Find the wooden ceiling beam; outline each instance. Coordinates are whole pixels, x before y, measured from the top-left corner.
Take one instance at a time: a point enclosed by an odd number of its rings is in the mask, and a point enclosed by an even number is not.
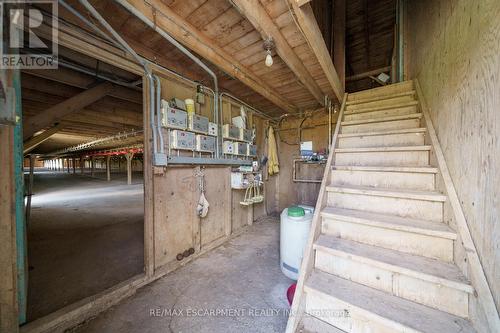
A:
[[[263,39],[272,38],[275,45],[276,51],[280,57],[298,78],[320,104],[324,106],[324,95],[320,88],[303,63],[303,62],[298,56],[282,34],[280,30],[275,24],[272,19],[261,4],[259,0],[232,0],[233,4],[243,16],[247,18],[254,27],[261,35]]]
[[[290,103],[262,80],[228,53],[216,44],[216,42],[205,35],[186,21],[172,10],[160,0],[150,0],[148,5],[142,0],[126,0],[136,10],[143,14],[147,19],[156,24],[156,29],[161,29],[168,33],[178,41],[198,54],[202,57],[214,64],[230,75],[236,78],[287,112],[294,112],[298,109]]]
[[[47,69],[31,69],[23,70],[22,72],[30,75],[57,82],[79,88],[85,89],[100,79],[75,71],[60,66],[57,70]],[[116,85],[115,89],[110,92],[110,96],[138,104],[142,104],[142,92],[122,86]]]
[[[34,135],[37,131],[52,125],[62,118],[89,105],[105,96],[114,89],[114,85],[108,82],[105,82],[76,95],[58,104],[27,120],[24,125],[23,134],[23,138],[26,139]]]
[[[315,54],[322,69],[329,82],[337,100],[342,101],[344,93],[344,90],[338,74],[333,64],[332,59],[324,41],[321,31],[316,20],[310,4],[306,4],[300,7],[297,4],[296,0],[287,0],[295,17],[295,21],[303,35],[311,50]]]
[[[48,129],[24,143],[23,150],[23,154],[27,154],[28,153],[47,140],[52,136],[61,130],[63,126],[62,124],[56,124],[56,125]]]

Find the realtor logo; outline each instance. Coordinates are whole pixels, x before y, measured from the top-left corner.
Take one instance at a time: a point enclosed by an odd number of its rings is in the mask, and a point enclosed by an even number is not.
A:
[[[23,69],[57,69],[58,43],[58,11],[57,0],[0,0],[0,35],[1,39],[0,48],[0,69],[16,68]]]

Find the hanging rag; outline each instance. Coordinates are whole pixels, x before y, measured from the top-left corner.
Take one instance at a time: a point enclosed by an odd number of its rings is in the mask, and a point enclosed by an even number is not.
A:
[[[276,141],[273,128],[272,126],[269,127],[268,138],[268,171],[269,175],[277,174],[279,171],[279,164],[277,152],[277,148]]]
[[[202,192],[200,196],[199,201],[197,207],[197,214],[202,218],[206,217],[208,213],[209,206],[209,202],[206,199],[204,192]]]
[[[201,167],[198,166],[195,170],[195,175],[199,180],[199,185],[198,183],[200,194],[201,192],[200,196],[196,210],[199,217],[203,218],[207,216],[209,208],[210,205],[205,196],[205,188],[204,190],[205,183],[204,174],[201,170]]]

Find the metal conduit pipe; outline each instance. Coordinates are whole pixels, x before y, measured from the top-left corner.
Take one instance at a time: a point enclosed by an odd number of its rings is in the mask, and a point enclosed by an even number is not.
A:
[[[156,125],[158,133],[161,133],[161,126],[162,116],[160,111],[161,109],[161,81],[155,74],[154,78],[156,83],[156,104],[157,112],[156,114],[157,118]],[[164,144],[163,135],[159,135],[159,146],[160,144],[159,150],[160,154],[164,154]]]
[[[147,64],[127,43],[107,22],[95,9],[87,0],[78,0],[106,29],[121,45],[128,52],[137,60],[137,62],[143,66],[145,74],[149,84],[149,95],[150,123],[153,139],[153,165],[166,165],[167,160],[165,155],[158,152],[157,136],[162,136],[162,133],[157,131],[155,124],[154,90],[155,86],[153,75]]]
[[[157,32],[202,68],[213,78],[214,82],[214,86],[215,96],[219,96],[218,81],[216,74],[204,63],[181,44],[175,39],[163,30],[158,28],[154,22],[150,21],[147,17],[125,0],[113,0],[122,6],[139,19],[151,28]],[[218,124],[218,128],[219,134],[217,138],[217,146],[220,147],[222,146],[222,140],[221,142],[222,134],[222,126],[220,122],[221,118],[219,114],[218,101],[216,97],[214,100],[214,121]],[[221,157],[220,156],[220,149],[218,149],[217,158]],[[156,12],[163,15],[160,10]],[[86,0],[79,0],[84,1]]]

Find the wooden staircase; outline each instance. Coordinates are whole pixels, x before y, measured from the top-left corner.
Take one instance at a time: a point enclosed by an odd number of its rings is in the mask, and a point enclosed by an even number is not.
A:
[[[475,291],[454,262],[454,244],[458,234],[443,221],[443,207],[448,197],[436,191],[437,168],[430,166],[432,148],[429,142],[412,81],[401,83],[351,94],[344,99],[332,146],[334,150],[329,157],[307,248],[288,325],[287,332],[348,332],[359,333],[400,332],[475,332],[469,320],[469,295]]]

